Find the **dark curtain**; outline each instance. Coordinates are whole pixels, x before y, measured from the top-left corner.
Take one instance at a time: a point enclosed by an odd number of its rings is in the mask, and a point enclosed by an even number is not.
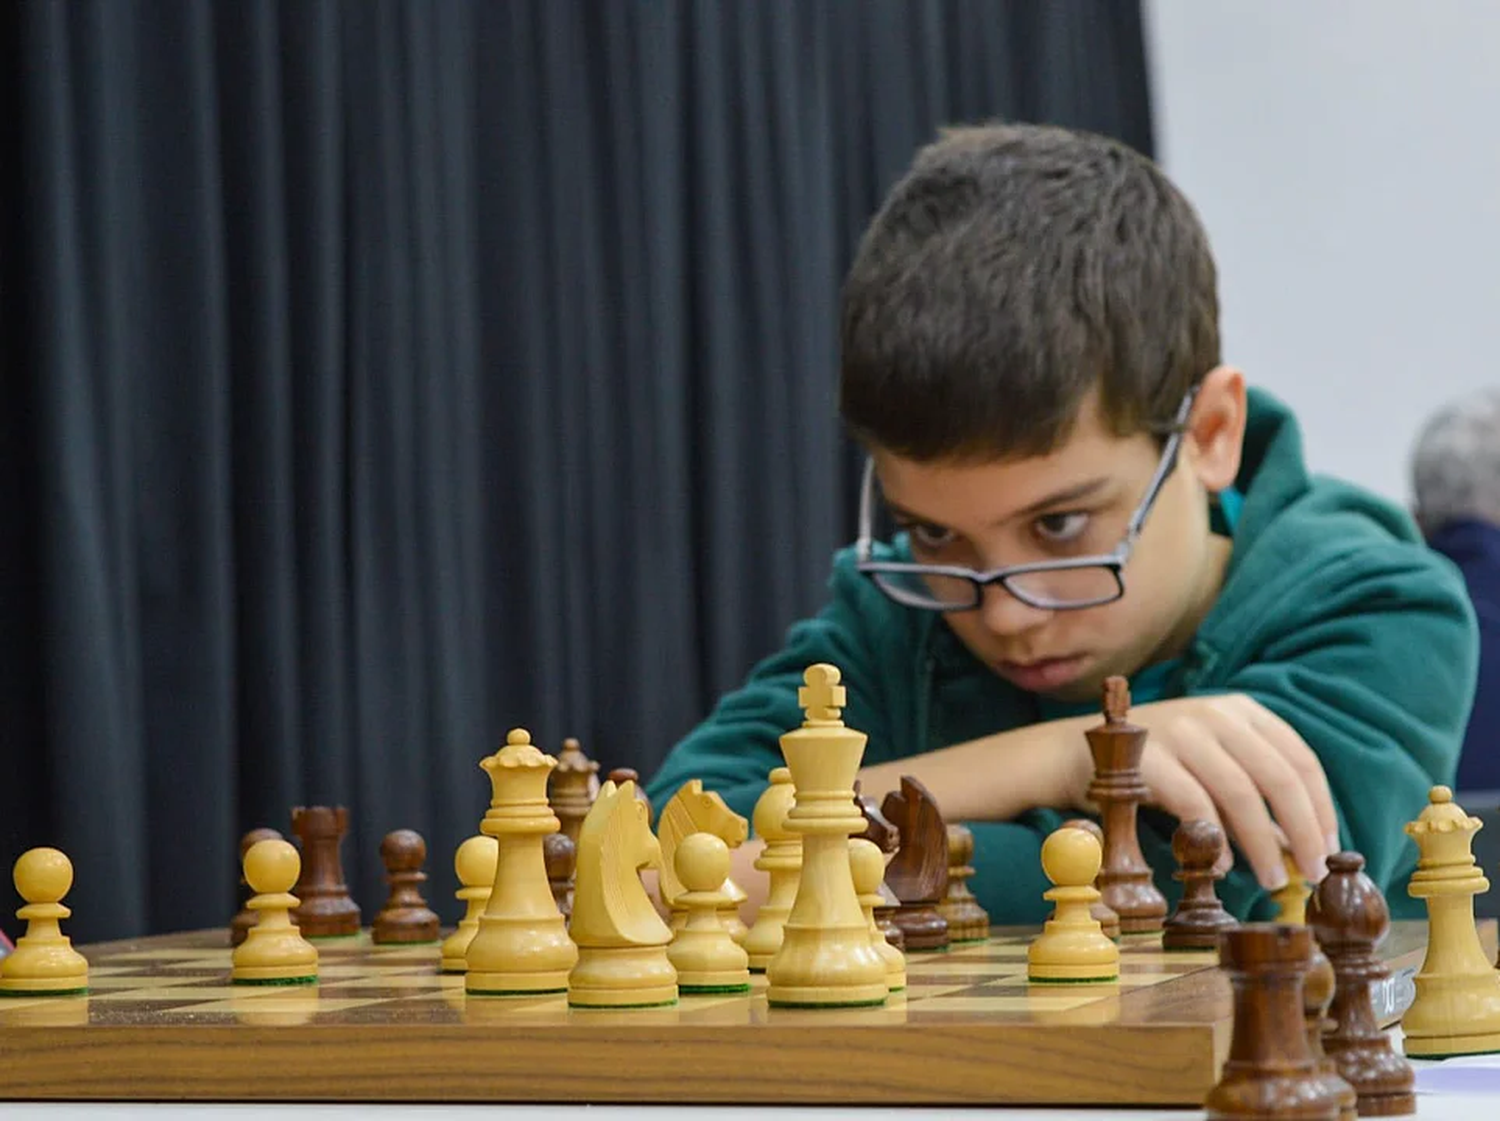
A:
[[[914,151],[943,122],[1008,117],[1088,126],[1152,148],[1138,7],[1113,0],[728,2],[23,0],[0,6],[0,360],[4,366],[0,549],[0,859],[42,843],[64,848],[77,868],[69,930],[78,941],[224,923],[235,907],[238,836],[257,824],[285,829],[294,803],[349,804],[345,867],[368,918],[382,903],[378,840],[390,828],[415,827],[429,839],[430,900],[452,921],[452,849],[474,829],[490,794],[477,762],[521,724],[548,750],[575,734],[596,759],[645,771],[822,596],[830,554],[852,531],[853,459],[834,416],[836,291],[860,228]]]

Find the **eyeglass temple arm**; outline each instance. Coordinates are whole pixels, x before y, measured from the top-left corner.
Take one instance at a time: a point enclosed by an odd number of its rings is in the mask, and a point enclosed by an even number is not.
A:
[[[873,527],[873,493],[874,473],[873,458],[867,457],[865,462],[861,487],[860,508],[856,546],[856,558],[862,560],[867,558],[871,551]]]
[[[1183,433],[1197,395],[1196,388],[1189,391],[1181,403],[1161,459],[1143,499],[1127,527],[1124,549],[1128,550],[1135,542],[1163,486],[1175,467]]]

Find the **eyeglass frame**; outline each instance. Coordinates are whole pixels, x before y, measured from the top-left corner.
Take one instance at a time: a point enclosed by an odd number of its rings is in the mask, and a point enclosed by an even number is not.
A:
[[[943,613],[974,610],[982,605],[985,587],[997,583],[1020,602],[1045,611],[1080,610],[1118,601],[1125,593],[1123,570],[1130,557],[1160,492],[1176,466],[1182,440],[1198,391],[1196,386],[1185,394],[1168,434],[1158,465],[1138,506],[1128,522],[1124,538],[1111,553],[1006,566],[983,573],[966,567],[872,560],[875,475],[873,457],[867,457],[862,481],[858,533],[855,545],[856,570],[867,577],[893,602],[915,609]],[[1080,569],[1085,568],[1109,569],[1115,579],[1116,591],[1113,596],[1075,603],[1042,602],[1013,587],[1010,579],[1032,573]],[[877,579],[881,573],[943,576],[968,581],[974,593],[970,603],[922,605],[899,600]]]

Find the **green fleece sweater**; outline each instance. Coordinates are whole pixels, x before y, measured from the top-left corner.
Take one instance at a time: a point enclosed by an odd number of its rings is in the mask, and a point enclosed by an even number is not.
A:
[[[1229,692],[1246,693],[1288,721],[1316,751],[1331,783],[1344,847],[1359,851],[1397,918],[1424,913],[1404,888],[1418,854],[1402,827],[1420,812],[1431,784],[1452,782],[1477,679],[1477,628],[1462,580],[1449,563],[1426,548],[1410,518],[1396,506],[1345,483],[1308,475],[1297,424],[1286,407],[1266,393],[1252,390],[1230,564],[1220,596],[1187,649],[1169,665],[1146,667],[1131,683],[1136,701]],[[778,737],[802,722],[796,694],[806,665],[825,661],[839,666],[848,695],[845,722],[869,735],[864,765],[888,762],[1062,715],[1057,706],[1008,684],[968,653],[940,616],[896,605],[856,571],[850,549],[835,558],[830,600],[820,613],[791,627],[784,648],[758,665],[742,687],[722,698],[711,716],[673,749],[646,789],[657,809],[687,780],[697,777],[748,818],[772,768],[782,764]],[[1039,808],[1008,822],[967,822],[975,835],[973,891],[997,924],[1039,923],[1049,911],[1038,853],[1045,836],[1070,814]],[[1180,893],[1169,843],[1176,821],[1147,807],[1138,823],[1142,850],[1172,905]],[[1227,908],[1241,918],[1266,918],[1273,908],[1242,858],[1218,888]]]

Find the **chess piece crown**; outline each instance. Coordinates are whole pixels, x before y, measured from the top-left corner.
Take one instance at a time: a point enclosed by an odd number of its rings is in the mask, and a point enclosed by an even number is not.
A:
[[[1431,788],[1428,804],[1414,821],[1407,824],[1403,830],[1417,842],[1420,853],[1417,870],[1411,878],[1410,891],[1413,896],[1421,897],[1443,889],[1438,886],[1448,881],[1472,881],[1475,893],[1489,889],[1488,880],[1475,863],[1472,851],[1473,837],[1484,825],[1480,819],[1467,813],[1454,801],[1451,789],[1442,785]]]
[[[551,820],[551,831],[560,827],[548,804],[547,782],[558,762],[532,743],[530,732],[517,727],[507,733],[506,745],[497,752],[481,761],[480,765],[491,777],[493,798],[491,808],[485,815],[486,820],[511,818],[526,820],[543,815]]]

